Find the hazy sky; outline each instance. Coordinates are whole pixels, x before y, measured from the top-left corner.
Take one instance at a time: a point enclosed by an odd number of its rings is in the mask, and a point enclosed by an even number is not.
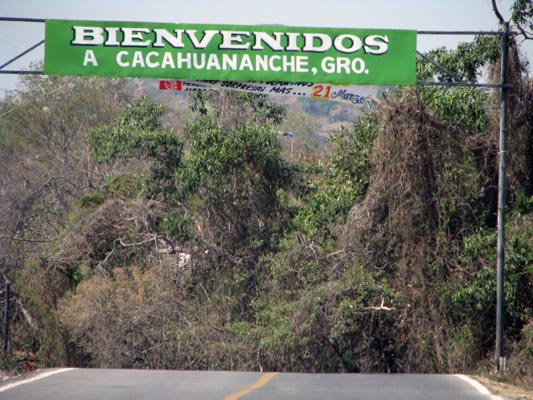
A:
[[[101,20],[191,23],[260,24],[280,24],[296,26],[415,29],[420,30],[497,30],[498,24],[490,6],[490,0],[278,0],[259,1],[249,0],[52,0],[0,0],[0,16],[69,19],[84,19]],[[0,64],[44,38],[44,24],[0,22]],[[418,36],[418,51],[425,51],[442,44],[452,48],[460,41],[470,40],[469,36]],[[43,47],[41,47],[8,68],[25,68],[30,61],[43,59]],[[0,75],[0,96],[5,90],[14,88],[16,77]],[[509,17],[512,0],[499,0],[500,9],[505,17]],[[523,46],[530,63],[533,56],[533,40]]]

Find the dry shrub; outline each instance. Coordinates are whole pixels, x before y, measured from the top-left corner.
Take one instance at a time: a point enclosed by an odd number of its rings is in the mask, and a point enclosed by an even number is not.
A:
[[[390,268],[394,265],[395,272],[411,283],[422,285],[424,281],[424,270],[434,247],[435,239],[434,235],[441,223],[440,216],[439,192],[446,189],[438,186],[444,174],[449,173],[447,163],[451,158],[460,160],[468,157],[464,148],[465,136],[462,132],[441,121],[421,104],[414,91],[408,91],[401,98],[387,101],[382,106],[380,121],[380,133],[376,141],[372,162],[373,170],[366,198],[351,210],[345,229],[345,247],[364,264],[378,268]],[[451,196],[459,197],[459,193],[447,193]],[[410,268],[416,265],[423,268]]]
[[[403,294],[397,320],[398,335],[403,359],[400,363],[406,371],[425,372],[450,369],[445,348],[447,334],[445,318],[441,315],[439,294],[435,286],[447,279],[453,266],[444,261],[454,249],[454,244],[465,232],[465,228],[476,219],[476,210],[470,206],[483,192],[473,153],[464,145],[469,141],[464,133],[439,119],[421,103],[417,91],[405,91],[401,96],[384,102],[380,115],[378,136],[373,153],[373,171],[365,200],[351,210],[345,227],[344,238],[345,248],[362,265],[371,271],[386,270],[392,286]]]
[[[522,331],[522,337],[520,341],[514,344],[509,364],[509,375],[514,381],[519,383],[528,390],[533,390],[533,319],[526,325],[525,325]]]
[[[53,257],[53,262],[64,266],[88,263],[91,265],[84,265],[85,269],[91,269],[97,267],[98,269],[107,268],[113,260],[130,259],[134,256],[141,257],[154,247],[155,216],[153,207],[146,201],[124,201],[116,199],[112,199],[105,202],[93,212],[81,217],[67,232],[59,250]]]
[[[172,350],[168,347],[167,332],[162,327],[162,323],[168,316],[166,310],[172,299],[160,280],[150,272],[144,272],[135,266],[130,268],[115,269],[113,280],[99,274],[81,283],[75,292],[63,298],[60,307],[60,319],[72,336],[75,343],[79,345],[93,357],[89,365],[112,367],[149,367],[153,368],[162,367],[161,363],[167,352]]]
[[[157,268],[144,268],[131,266],[112,270],[112,277],[99,274],[83,281],[75,290],[61,300],[59,310],[60,320],[69,333],[73,342],[87,355],[86,365],[94,367],[121,368],[186,369],[231,369],[237,367],[239,359],[245,357],[244,349],[233,343],[229,333],[224,327],[225,317],[219,299],[212,297],[204,301],[186,289],[176,286],[164,271]]]

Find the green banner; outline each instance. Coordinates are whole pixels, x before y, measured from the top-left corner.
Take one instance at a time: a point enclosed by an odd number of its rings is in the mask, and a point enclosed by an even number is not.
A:
[[[306,82],[348,84],[368,84],[409,85],[415,84],[416,66],[416,31],[378,29],[305,28],[277,26],[208,25],[129,22],[112,22],[61,20],[46,20],[44,74],[59,75],[184,79],[207,80]]]

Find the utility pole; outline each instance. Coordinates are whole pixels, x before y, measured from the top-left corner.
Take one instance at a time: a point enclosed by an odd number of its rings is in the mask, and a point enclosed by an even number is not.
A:
[[[4,284],[4,294],[3,327],[3,347],[4,357],[6,357],[8,349],[9,343],[9,320],[10,318],[9,313],[10,303],[9,305],[10,297],[10,282],[6,280]]]
[[[508,127],[508,109],[507,98],[508,70],[509,22],[505,22],[502,27],[501,59],[500,118],[499,141],[499,168],[498,191],[497,227],[498,231],[497,242],[497,296],[496,319],[496,368],[498,372],[504,372],[507,368],[504,350],[504,277],[505,255],[505,211],[506,189],[506,172],[507,154],[506,139]]]

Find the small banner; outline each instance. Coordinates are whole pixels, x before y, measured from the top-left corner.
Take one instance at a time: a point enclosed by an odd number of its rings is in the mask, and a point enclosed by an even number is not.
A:
[[[220,81],[277,82],[305,82],[338,84],[409,85],[415,84],[416,66],[416,31],[408,30],[373,29],[307,28],[276,26],[215,25],[95,21],[47,20],[45,30],[45,58],[44,73],[50,75],[63,75],[152,78]]]
[[[183,89],[183,83],[180,81],[160,81],[159,84],[159,89],[162,90],[169,90],[182,91]]]
[[[344,85],[301,83],[271,82],[246,82],[224,81],[174,81],[166,80],[159,82],[159,90],[165,90],[182,91],[187,92],[201,90],[210,90],[228,89],[260,94],[281,95],[312,98],[316,99],[338,101],[360,106],[371,103],[373,100],[377,100],[379,95],[386,91],[387,87],[375,85]]]

